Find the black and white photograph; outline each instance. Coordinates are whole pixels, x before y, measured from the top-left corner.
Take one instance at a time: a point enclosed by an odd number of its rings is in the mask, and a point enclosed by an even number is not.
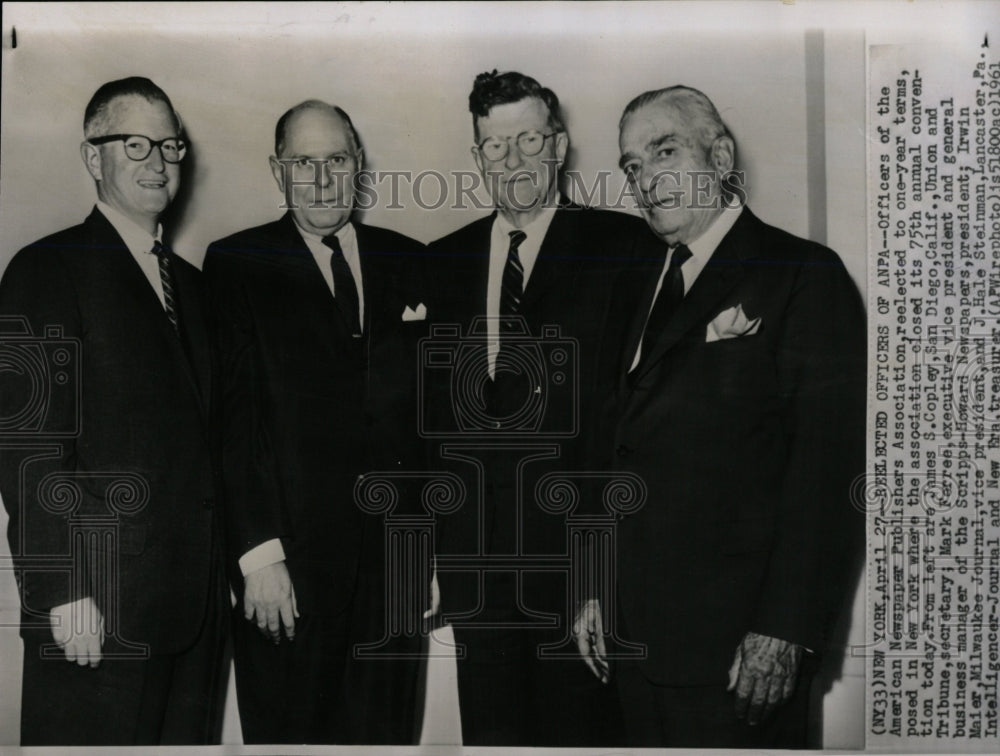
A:
[[[996,753],[1000,737],[1000,2],[725,2],[333,2],[3,3],[0,77],[0,751],[206,746],[205,753],[616,753],[720,749]]]

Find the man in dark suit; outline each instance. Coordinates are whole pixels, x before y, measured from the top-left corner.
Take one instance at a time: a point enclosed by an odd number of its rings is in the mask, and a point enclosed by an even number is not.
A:
[[[7,324],[0,401],[5,422],[0,477],[22,602],[24,668],[21,728],[23,744],[205,744],[218,741],[220,728],[226,592],[216,523],[216,471],[209,416],[213,387],[199,271],[164,247],[160,218],[178,191],[186,148],[179,121],[166,94],[149,80],[135,77],[103,84],[86,107],[81,155],[97,187],[98,205],[82,224],[42,239],[16,254],[0,282],[0,312]],[[30,370],[34,358],[43,360],[36,374]]]
[[[611,377],[597,360],[597,338],[605,321],[616,319],[622,305],[611,300],[608,273],[629,258],[634,240],[646,232],[637,218],[573,205],[559,195],[558,176],[570,146],[556,94],[520,72],[478,75],[469,99],[476,145],[471,150],[497,210],[428,246],[433,296],[428,311],[434,327],[449,323],[462,328],[461,381],[448,382],[452,372],[437,369],[441,382],[428,381],[423,399],[445,418],[456,412],[472,422],[457,426],[450,447],[448,454],[471,495],[459,511],[440,517],[437,572],[443,618],[452,624],[458,648],[458,684],[464,745],[558,746],[611,744],[619,737],[607,715],[616,708],[609,692],[573,659],[544,656],[568,636],[570,575],[556,566],[568,550],[566,514],[543,509],[534,489],[544,472],[570,470],[585,464],[577,455],[581,428],[590,418],[597,386]],[[470,569],[469,554],[483,566]],[[469,325],[479,316],[478,331]]]
[[[734,142],[711,102],[699,91],[680,86],[643,94],[628,104],[621,121],[621,162],[660,249],[659,262],[641,286],[623,287],[617,295],[640,303],[626,335],[609,336],[606,353],[622,367],[603,442],[606,465],[641,475],[648,488],[647,504],[619,525],[618,617],[626,639],[647,645],[645,660],[619,663],[616,676],[632,746],[804,747],[809,681],[863,530],[863,515],[851,507],[850,484],[864,470],[865,362],[864,316],[855,286],[834,252],[764,224],[722,187],[734,166]],[[581,614],[579,645],[589,665],[600,674],[608,673],[599,622],[610,607],[590,602]]]
[[[411,379],[415,379],[415,344],[421,328],[417,278],[410,272],[423,246],[400,234],[352,221],[356,176],[362,165],[362,148],[350,119],[342,109],[311,99],[287,111],[277,123],[271,170],[290,210],[280,219],[215,242],[208,248],[205,270],[218,318],[223,377],[227,511],[242,597],[236,609],[235,655],[238,701],[246,743],[406,743],[412,741],[416,676],[415,661],[351,658],[356,644],[380,641],[384,626],[383,523],[355,505],[354,488],[360,474],[376,470],[413,469],[418,465]],[[417,634],[398,639],[397,656],[419,650]]]

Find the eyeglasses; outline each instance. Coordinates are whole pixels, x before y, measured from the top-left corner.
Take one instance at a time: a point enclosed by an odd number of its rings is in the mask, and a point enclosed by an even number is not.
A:
[[[495,137],[490,137],[481,142],[477,147],[483,157],[492,162],[500,161],[506,157],[509,151],[510,140],[514,138],[518,149],[523,156],[529,157],[537,155],[542,151],[546,139],[555,135],[559,131],[544,134],[536,130],[530,130],[518,134],[516,138],[512,137],[501,138]]]
[[[113,134],[87,139],[91,144],[99,145],[115,141],[123,141],[126,156],[133,161],[141,161],[147,158],[154,147],[158,147],[164,161],[173,164],[180,163],[186,155],[187,145],[183,139],[175,138],[168,138],[160,140],[154,140],[142,135]]]

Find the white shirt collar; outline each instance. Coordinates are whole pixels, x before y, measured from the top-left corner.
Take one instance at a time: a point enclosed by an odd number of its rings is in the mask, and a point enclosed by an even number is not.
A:
[[[509,236],[512,231],[520,230],[527,236],[518,247],[518,255],[521,262],[524,274],[524,285],[527,286],[547,231],[558,208],[554,207],[545,207],[540,211],[539,215],[526,226],[519,229],[511,224],[499,211],[493,225],[491,243],[491,254],[498,259],[493,262],[499,265],[501,270],[506,260],[509,243]]]
[[[538,215],[526,226],[519,229],[512,224],[502,213],[498,211],[494,225],[502,231],[504,236],[508,236],[511,231],[517,230],[521,230],[530,238],[543,239],[555,213],[558,208],[547,203],[540,211]]]
[[[335,235],[340,242],[346,258],[349,248],[352,253],[357,248],[356,233],[352,222],[348,221],[335,232]],[[295,221],[296,227],[302,236],[304,241],[322,244],[325,237],[305,230]]]
[[[132,220],[119,211],[103,201],[99,200],[95,203],[98,209],[112,225],[121,237],[129,251],[135,256],[151,253],[155,241],[162,239],[162,224],[158,223],[155,236],[151,235]]]
[[[742,205],[726,205],[721,213],[701,236],[686,245],[693,256],[700,262],[699,269],[705,265],[741,215],[743,209]]]

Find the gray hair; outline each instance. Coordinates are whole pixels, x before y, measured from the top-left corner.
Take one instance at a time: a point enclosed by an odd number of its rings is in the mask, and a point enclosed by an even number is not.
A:
[[[646,92],[636,97],[626,106],[619,123],[620,130],[628,116],[645,106],[657,102],[662,102],[675,108],[689,120],[702,147],[707,151],[716,139],[723,136],[733,138],[711,100],[699,90],[683,85],[676,85],[670,87]]]

